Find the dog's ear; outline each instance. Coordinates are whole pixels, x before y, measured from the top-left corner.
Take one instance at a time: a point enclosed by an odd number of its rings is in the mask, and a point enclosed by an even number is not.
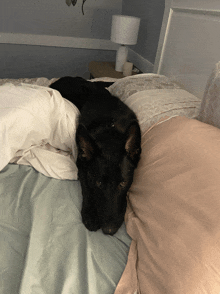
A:
[[[76,136],[76,141],[78,148],[78,155],[81,160],[87,160],[87,161],[91,160],[95,152],[95,144],[92,139],[89,135],[87,130],[84,125],[80,124],[77,129]]]
[[[110,94],[108,90],[105,89],[105,87],[109,86],[114,83],[106,82],[94,82],[86,81],[83,85],[83,90],[85,94],[90,95],[92,94],[97,95],[99,93],[106,94],[104,95]]]
[[[139,125],[137,121],[133,121],[135,122],[131,123],[127,130],[127,139],[125,145],[125,149],[129,158],[131,159],[135,166],[136,167],[138,162],[140,158],[141,148],[141,133]]]

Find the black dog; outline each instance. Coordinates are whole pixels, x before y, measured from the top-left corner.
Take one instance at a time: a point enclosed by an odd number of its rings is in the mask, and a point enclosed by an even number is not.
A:
[[[78,77],[64,77],[52,84],[51,88],[58,90],[64,98],[68,99],[78,107],[81,113],[76,134],[76,141],[78,149],[78,154],[77,163],[79,179],[81,183],[83,197],[82,212],[82,220],[87,229],[91,231],[95,231],[101,228],[104,233],[112,235],[115,234],[123,222],[127,203],[126,198],[127,192],[132,183],[134,170],[137,166],[140,157],[141,149],[140,145],[141,141],[141,133],[137,118],[133,111],[127,107],[124,103],[107,91],[105,87],[110,85],[111,83],[90,82]]]

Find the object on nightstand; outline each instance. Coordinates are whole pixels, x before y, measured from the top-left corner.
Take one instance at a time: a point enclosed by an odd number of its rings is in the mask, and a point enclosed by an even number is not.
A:
[[[111,41],[116,43],[121,44],[121,45],[118,50],[116,56],[116,63],[115,70],[119,72],[122,72],[124,63],[127,61],[128,49],[125,45],[135,45],[137,42],[138,33],[140,22],[140,18],[135,17],[131,16],[117,15],[113,15],[112,19],[111,36]]]
[[[129,62],[125,62],[123,66],[123,74],[124,76],[128,76],[132,75],[133,63]]]

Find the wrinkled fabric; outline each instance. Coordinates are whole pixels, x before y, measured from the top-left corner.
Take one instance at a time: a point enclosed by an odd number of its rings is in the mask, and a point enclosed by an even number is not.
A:
[[[128,205],[125,217],[127,232],[132,238],[132,242],[126,267],[114,294],[131,294],[135,293],[148,294],[220,294],[220,288],[220,150],[220,130],[210,125],[184,117],[175,117],[155,125],[142,135],[142,152],[140,161],[134,175],[134,180],[129,193]]]
[[[124,223],[114,236],[104,235],[101,229],[96,232],[89,232],[82,223],[81,214],[82,199],[81,188],[79,181],[60,180],[47,177],[36,171],[31,166],[8,164],[0,173],[0,294],[81,294],[102,293],[109,294],[113,293],[125,267],[131,239],[127,234]]]
[[[60,179],[77,179],[77,168],[75,163],[77,155],[77,149],[75,141],[75,135],[78,121],[79,111],[74,105],[62,97],[58,91],[45,87],[27,84],[15,85],[9,83],[0,87],[0,147],[1,151],[0,156],[0,170],[2,170],[9,162],[32,166],[38,171],[49,177]]]
[[[206,86],[201,105],[200,111],[198,115],[197,119],[205,123],[207,123],[217,127],[220,128],[220,75],[220,62],[218,62],[212,72],[207,82]]]
[[[136,113],[142,132],[146,131],[161,119],[167,116],[171,117],[180,116],[185,116],[189,118],[193,118],[198,115],[201,103],[200,99],[188,92],[182,89],[151,89],[138,92],[126,98],[125,103]]]

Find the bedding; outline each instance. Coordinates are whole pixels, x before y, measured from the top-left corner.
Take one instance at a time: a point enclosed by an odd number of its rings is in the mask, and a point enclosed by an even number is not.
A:
[[[196,293],[205,293],[220,294],[220,244],[219,229],[220,221],[219,214],[220,162],[219,147],[220,143],[219,118],[219,61],[208,79],[201,106],[196,102],[192,116],[189,112],[182,116],[160,116],[160,120],[151,124],[147,124],[143,129],[142,142],[142,155],[140,163],[134,177],[134,181],[129,194],[128,206],[125,217],[127,232],[132,238],[127,265],[114,294],[133,293],[161,294],[166,293]],[[145,116],[144,124],[149,118]],[[194,103],[192,99],[190,103]]]
[[[160,90],[155,89],[151,90],[145,90],[134,94],[127,98],[125,102],[137,115],[142,131],[146,130],[153,126],[157,122],[161,119],[167,116],[173,117],[179,115],[185,116],[191,118],[195,117],[198,114],[201,102],[201,100],[188,92],[182,89],[166,89]]]
[[[25,84],[29,84],[41,86],[47,87],[58,79],[59,78],[56,78],[48,79],[44,77],[41,77],[37,78],[28,78],[10,79],[0,79],[0,85],[3,85],[7,83],[10,83],[14,85],[19,85],[23,83]]]
[[[79,111],[74,105],[62,97],[59,92],[46,87],[26,84],[15,85],[8,83],[0,87],[0,146],[1,150],[0,157],[0,171],[10,162],[14,162],[21,164],[31,165],[37,170],[47,176],[63,179],[77,179],[77,168],[75,163],[77,154],[77,149],[75,141],[75,136]]]
[[[201,99],[200,99],[183,89],[181,89],[179,85],[170,79],[162,75],[152,74],[142,74],[138,75],[132,76],[118,80],[108,88],[112,95],[114,95],[118,97],[132,109],[137,115],[142,132],[149,128],[164,117],[169,116],[171,117],[179,115],[193,118],[197,116],[199,112],[201,103]]]
[[[219,97],[220,93],[220,62],[218,62],[212,72],[207,82],[206,86],[201,105],[200,111],[198,115],[197,119],[203,122],[210,124],[219,128],[220,128],[220,119],[219,115],[220,111],[220,101]]]
[[[59,294],[112,293],[121,294],[158,293],[209,293],[210,286],[209,279],[214,286],[217,294],[220,289],[218,283],[219,278],[213,270],[219,266],[218,237],[217,229],[219,221],[217,212],[218,202],[217,192],[219,188],[216,180],[219,175],[218,161],[219,130],[195,119],[200,112],[201,100],[184,90],[177,84],[164,76],[149,74],[142,74],[118,80],[108,89],[112,94],[117,96],[136,112],[142,132],[142,154],[128,198],[128,207],[124,224],[114,236],[104,235],[101,231],[89,232],[82,223],[80,211],[82,198],[80,183],[73,177],[75,150],[71,135],[59,136],[64,131],[74,134],[78,115],[74,107],[69,105],[57,92],[47,87],[54,81],[43,78],[0,81],[0,92],[8,87],[16,92],[34,90],[33,101],[23,104],[25,110],[37,105],[39,111],[34,114],[42,117],[53,116],[54,127],[58,121],[62,127],[56,142],[50,136],[56,131],[47,120],[34,130],[39,135],[38,142],[33,141],[33,136],[25,138],[28,146],[14,148],[14,153],[5,160],[0,173],[0,247],[4,253],[0,255],[0,290],[1,294],[12,293],[55,293]],[[47,156],[42,156],[39,167],[21,155],[27,154],[23,150],[36,150],[43,139],[44,144],[40,144],[41,152],[46,152],[52,156],[49,162]],[[60,171],[60,163],[57,158],[57,166],[51,159],[61,155],[64,168]],[[27,118],[25,125],[30,126],[34,119],[35,115]],[[15,124],[7,128],[7,133],[13,136]],[[20,95],[20,102],[31,98],[27,95]],[[12,144],[8,144],[4,151],[3,155],[8,153]],[[0,120],[6,122],[5,116],[0,115]],[[21,135],[22,140],[15,142],[22,144],[24,131]],[[41,109],[42,103],[46,105],[46,109]],[[11,102],[3,100],[9,107]],[[49,133],[45,135],[45,124]],[[74,120],[69,121],[74,112]],[[213,173],[213,177],[208,177],[208,173]],[[21,108],[16,108],[16,117],[18,112]],[[64,165],[67,157],[69,164]],[[19,102],[14,97],[15,105]],[[11,113],[8,108],[9,118]],[[210,255],[209,246],[212,250]]]
[[[181,87],[174,81],[173,81],[165,76],[151,73],[147,73],[143,74],[140,74],[126,77],[122,79],[117,79],[114,84],[109,87],[109,91],[110,91],[112,95],[119,97],[122,101],[126,101],[127,98],[136,93],[142,91],[146,90],[165,89],[180,89]]]
[[[70,103],[61,97],[58,92],[47,87],[52,81],[42,78],[37,79],[20,79],[19,82],[29,82],[24,84],[13,80],[5,80],[0,89],[0,110],[1,146],[0,163],[1,167],[0,182],[0,293],[4,294],[23,293],[66,293],[113,293],[126,264],[129,247],[131,240],[126,231],[124,223],[114,237],[106,236],[100,231],[96,232],[89,232],[84,226],[81,219],[81,205],[82,197],[80,184],[77,180],[77,171],[74,158],[76,153],[74,136],[78,118],[78,110]]]
[[[220,187],[220,155],[219,151],[220,137],[220,130],[214,127],[196,120],[177,116],[163,122],[145,131],[142,137],[142,155],[139,166],[134,175],[134,181],[129,193],[129,200],[125,218],[127,231],[132,238],[132,242],[126,267],[115,293],[135,293],[162,294],[166,293],[173,294],[194,294],[207,293],[218,294],[220,290],[220,237],[219,233],[220,219],[219,209],[220,205],[219,191]]]
[[[79,181],[61,180],[47,177],[40,173],[30,166],[9,164],[0,172],[0,294],[18,294],[37,293],[58,294],[113,293],[126,264],[130,241],[130,237],[126,234],[125,225],[121,227],[114,237],[104,235],[101,230],[95,233],[87,230],[81,220],[81,189]]]
[[[77,124],[78,110],[71,104],[60,96],[58,92],[46,87],[52,82],[47,79],[35,79],[10,80],[5,80],[0,89],[1,150],[0,195],[0,290],[1,294],[16,293],[77,293],[113,293],[126,264],[131,239],[126,232],[124,223],[114,237],[104,235],[101,230],[97,232],[89,232],[84,226],[81,219],[81,206],[82,196],[80,183],[76,179],[77,172],[74,159],[76,154],[74,137]],[[29,83],[19,83],[24,81]]]

